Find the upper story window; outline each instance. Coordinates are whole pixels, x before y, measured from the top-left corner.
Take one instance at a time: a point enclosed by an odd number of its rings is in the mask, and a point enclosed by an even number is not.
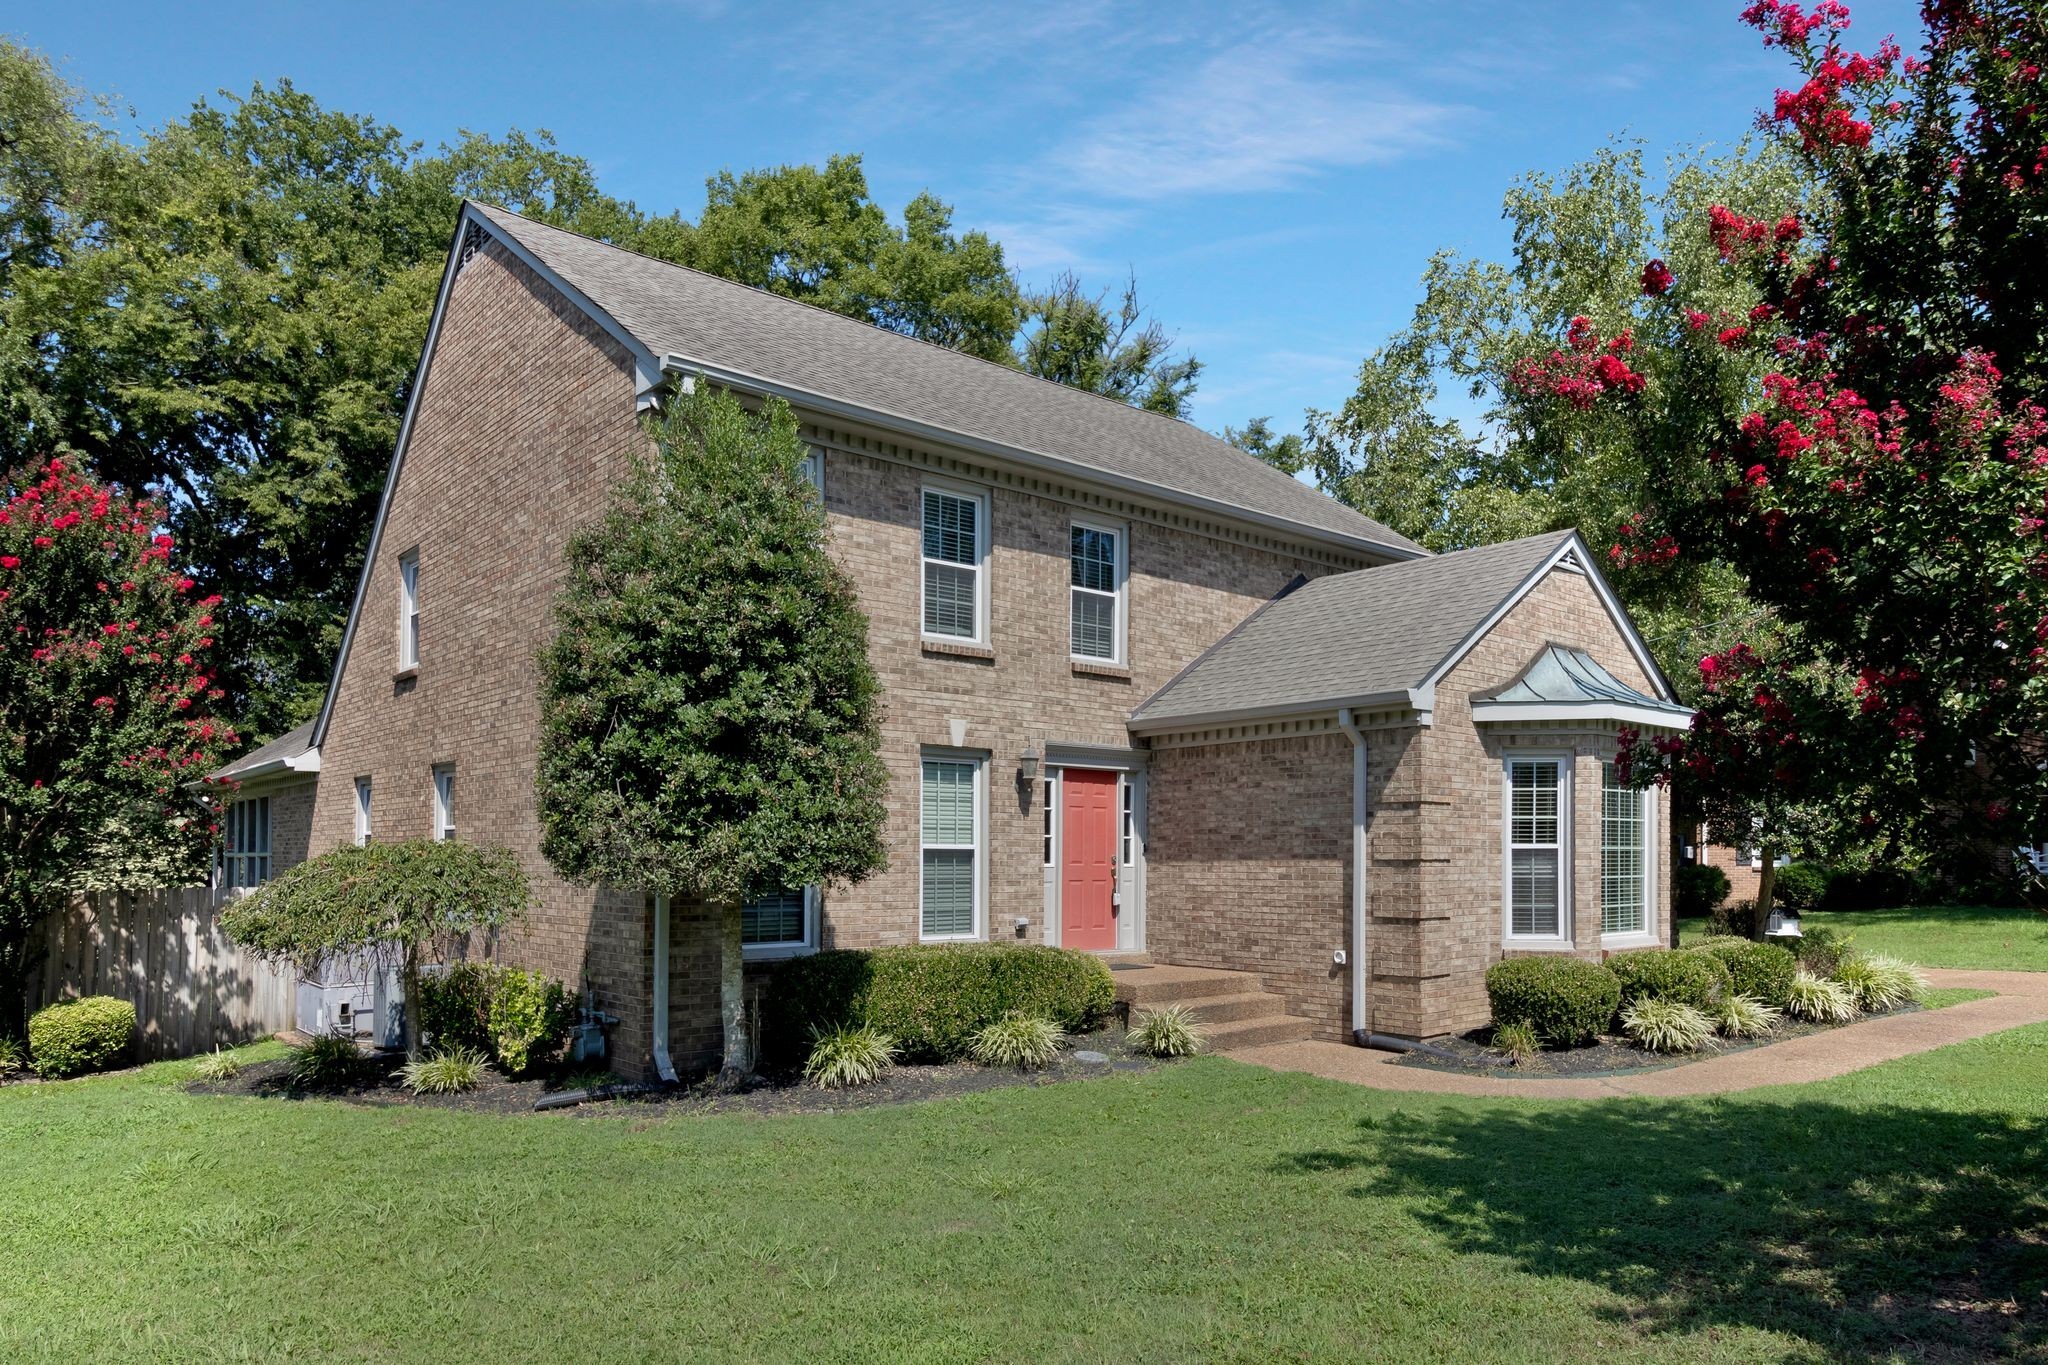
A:
[[[1569,761],[1562,756],[1510,755],[1506,761],[1506,938],[1509,943],[1564,945],[1569,943],[1566,890],[1569,807],[1568,789]]]
[[[810,483],[822,498],[824,491],[824,472],[825,454],[821,448],[812,446],[799,466],[800,475]]]
[[[986,574],[988,502],[985,494],[928,486],[922,490],[922,634],[932,638],[973,643],[986,643]]]
[[[359,846],[368,844],[371,838],[372,790],[372,779],[366,775],[354,779],[354,842]]]
[[[456,832],[453,804],[455,771],[453,765],[441,765],[433,768],[434,804],[434,816],[433,837],[437,840],[454,839]]]
[[[1070,529],[1070,598],[1071,652],[1074,659],[1119,665],[1124,659],[1125,607],[1124,595],[1126,535],[1122,528],[1096,523],[1075,522]]]
[[[234,801],[227,807],[225,831],[220,860],[220,885],[230,888],[254,887],[269,879],[271,866],[271,826],[270,797],[257,797]]]
[[[1602,934],[1611,937],[1642,936],[1648,934],[1652,877],[1650,793],[1619,783],[1612,762],[1603,764],[1601,874]]]
[[[417,667],[419,659],[419,553],[416,549],[400,557],[399,563],[400,582],[398,635],[399,643],[399,668],[406,669]]]

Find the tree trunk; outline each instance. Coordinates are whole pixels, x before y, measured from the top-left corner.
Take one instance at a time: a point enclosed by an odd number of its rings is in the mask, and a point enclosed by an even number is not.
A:
[[[402,959],[402,1005],[403,1039],[407,1061],[420,1060],[420,1004],[421,1000],[418,949],[408,944]]]
[[[720,997],[724,1052],[718,1082],[721,1088],[734,1089],[753,1073],[754,1053],[745,1003],[742,934],[742,907],[737,901],[716,906],[720,935],[721,992]]]
[[[1776,876],[1777,851],[1774,845],[1766,843],[1760,845],[1761,868],[1754,910],[1754,920],[1751,937],[1759,942],[1765,939],[1770,909],[1774,892]]]

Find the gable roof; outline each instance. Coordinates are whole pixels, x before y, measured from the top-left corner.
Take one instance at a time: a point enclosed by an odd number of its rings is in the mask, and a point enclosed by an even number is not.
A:
[[[1569,559],[1586,573],[1645,670],[1668,699],[1670,690],[1574,531],[1569,530],[1315,579],[1266,604],[1134,711],[1129,724],[1134,731],[1160,731],[1206,723],[1374,704],[1396,704],[1428,712],[1434,685],[1507,610],[1550,570]]]
[[[610,329],[647,368],[697,373],[728,387],[780,395],[799,405],[1073,474],[1392,559],[1425,554],[1409,539],[1194,426],[710,274],[660,261],[490,206],[469,203],[464,211],[534,268],[613,325]]]
[[[211,779],[241,781],[287,772],[318,773],[319,757],[311,744],[315,722],[308,721],[209,774]]]

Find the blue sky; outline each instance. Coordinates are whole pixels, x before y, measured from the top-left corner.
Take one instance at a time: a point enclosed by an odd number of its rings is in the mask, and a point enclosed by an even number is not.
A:
[[[1291,430],[1305,407],[1341,403],[1360,358],[1410,313],[1423,265],[1435,249],[1503,256],[1500,195],[1518,173],[1565,168],[1615,133],[1644,139],[1654,159],[1683,146],[1737,140],[1791,69],[1735,19],[1742,0],[1292,5],[1045,3],[1006,9],[905,0],[808,5],[661,0],[447,7],[405,4],[9,4],[0,30],[61,60],[73,81],[121,96],[145,127],[182,114],[196,96],[286,76],[330,106],[380,117],[431,146],[463,129],[546,128],[595,165],[606,189],[655,210],[700,208],[707,174],[861,151],[876,195],[892,212],[925,187],[957,206],[957,225],[992,230],[1029,283],[1069,268],[1104,286],[1135,270],[1146,303],[1207,365],[1193,417],[1212,429],[1266,413]],[[1854,0],[1858,45],[1917,32],[1911,0]]]

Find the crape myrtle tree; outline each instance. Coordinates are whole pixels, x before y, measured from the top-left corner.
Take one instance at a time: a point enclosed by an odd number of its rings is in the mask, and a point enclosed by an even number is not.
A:
[[[1693,445],[1663,444],[1632,545],[1662,556],[1725,556],[1786,627],[1769,651],[1738,646],[1707,656],[1699,668],[1713,682],[1683,743],[1634,748],[1630,766],[1649,781],[1682,772],[1747,793],[1759,816],[1793,808],[1826,811],[1836,824],[1952,850],[2035,843],[2048,829],[2048,416],[2042,405],[2048,326],[2048,16],[2026,0],[1944,0],[1924,6],[1924,48],[1909,57],[1889,37],[1864,54],[1846,47],[1847,7],[1761,2],[1743,16],[1798,64],[1804,83],[1779,93],[1765,120],[1827,190],[1805,215],[1702,203],[1698,214],[1716,248],[1707,272],[1747,283],[1759,300],[1743,314],[1689,305],[1665,262],[1646,262],[1641,283],[1691,338],[1680,366],[1666,378],[1710,405]],[[1570,363],[1533,373],[1558,407],[1627,405],[1626,386],[1573,391]],[[1761,356],[1769,366],[1755,386],[1727,383]],[[1789,842],[1766,818],[1765,847]]]
[[[213,678],[217,597],[201,596],[174,563],[172,538],[160,530],[163,508],[96,482],[52,458],[0,481],[0,777],[0,1029],[18,1024],[31,932],[64,891],[102,882],[106,867],[117,860],[128,884],[179,884],[199,875],[218,829],[219,791],[203,779],[239,743],[234,732],[211,715],[222,695]]]
[[[409,1060],[420,1057],[420,969],[430,961],[456,955],[475,933],[510,928],[522,921],[531,899],[529,879],[509,850],[451,840],[418,839],[342,846],[298,864],[231,903],[220,915],[221,930],[233,941],[257,955],[312,971],[329,958],[361,956],[382,967],[398,966],[402,979],[404,1045]]]
[[[742,906],[778,888],[857,880],[880,867],[885,771],[879,756],[878,684],[867,655],[867,626],[850,579],[828,554],[820,501],[801,469],[807,452],[789,408],[772,400],[756,413],[699,380],[676,387],[649,426],[653,448],[603,520],[573,538],[557,610],[558,632],[541,657],[543,723],[537,783],[544,855],[574,881],[634,888],[711,907],[720,933],[725,1082],[745,1076],[754,1060],[742,993]]]

